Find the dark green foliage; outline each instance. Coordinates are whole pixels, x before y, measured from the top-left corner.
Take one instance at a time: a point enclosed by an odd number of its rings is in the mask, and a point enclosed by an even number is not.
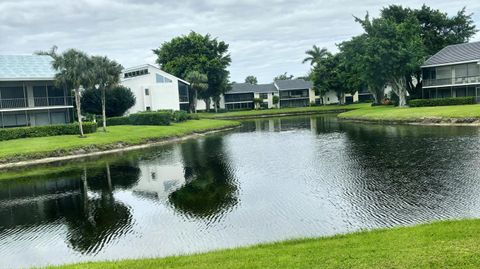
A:
[[[459,97],[455,98],[448,98],[426,99],[420,99],[412,100],[409,102],[409,106],[412,107],[418,107],[439,106],[443,106],[458,105],[475,104],[476,102],[476,98],[474,97]]]
[[[272,103],[276,105],[277,104],[278,104],[280,100],[279,96],[275,95],[274,95],[272,99]]]
[[[170,124],[172,120],[172,113],[164,112],[143,112],[141,113],[132,114],[128,117],[130,118],[130,123],[133,125],[170,125]]]
[[[121,116],[130,108],[136,104],[136,100],[134,95],[130,89],[122,86],[118,86],[111,89],[106,89],[106,113],[107,117],[116,117]],[[101,92],[102,91],[91,88],[93,89],[88,89],[83,92],[81,101],[82,111],[93,114],[98,115],[102,115]]]
[[[188,120],[189,118],[189,114],[185,111],[179,110],[181,111],[174,111],[172,114],[172,120],[175,122],[183,122]]]
[[[198,114],[188,114],[188,119],[191,120],[200,120],[200,118]]]
[[[43,137],[63,135],[72,135],[79,134],[79,127],[77,122],[76,124],[55,125],[28,127],[10,128],[0,129],[0,141],[10,140],[23,138],[36,137]],[[82,124],[84,133],[92,133],[96,132],[97,125],[94,123],[87,122]]]
[[[294,77],[295,76],[290,74],[290,76],[286,71],[285,73],[279,75],[274,78],[274,82],[280,80],[292,80]]]
[[[130,125],[130,118],[127,116],[124,116],[120,117],[115,117],[107,118],[107,126],[125,125]],[[102,125],[102,122],[99,122],[99,125]]]
[[[258,81],[256,77],[252,75],[250,75],[245,78],[245,83],[253,84],[254,85],[258,84]]]

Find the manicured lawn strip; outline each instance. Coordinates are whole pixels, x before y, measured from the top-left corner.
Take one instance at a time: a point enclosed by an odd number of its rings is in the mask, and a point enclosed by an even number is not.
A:
[[[475,105],[442,106],[434,107],[401,108],[389,106],[368,107],[345,112],[338,115],[339,118],[356,120],[379,121],[384,121],[415,122],[422,121],[429,118],[434,119],[434,118],[451,119],[480,119],[480,104]]]
[[[174,123],[169,126],[109,126],[107,134],[100,131],[94,134],[90,134],[85,138],[80,138],[74,135],[34,138],[19,139],[0,142],[0,159],[16,156],[47,153],[51,153],[57,151],[66,151],[93,146],[100,147],[120,143],[127,145],[135,145],[144,143],[150,140],[157,140],[188,135],[197,132],[201,132],[230,127],[238,126],[240,123],[232,121],[216,120],[193,120],[181,123]]]
[[[128,260],[115,262],[90,263],[57,267],[65,269],[88,268],[92,269],[109,268],[169,268],[173,269],[186,268],[212,269],[229,268],[320,268],[324,269],[335,268],[480,268],[480,220],[462,220],[464,221],[442,222],[412,227],[358,233],[326,238],[299,240],[220,251],[203,254],[155,259]]]
[[[338,111],[351,110],[368,107],[371,105],[369,104],[362,103],[360,104],[342,105],[344,106],[336,105],[318,106],[308,107],[288,108],[276,109],[254,110],[236,111],[221,113],[197,113],[202,118],[228,118],[230,119],[246,117],[264,116],[279,114],[291,114],[293,115],[301,113],[325,113],[330,111],[334,112]]]

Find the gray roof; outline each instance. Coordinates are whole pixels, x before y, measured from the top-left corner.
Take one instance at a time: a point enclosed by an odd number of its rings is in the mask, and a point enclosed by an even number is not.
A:
[[[53,59],[49,56],[39,55],[0,55],[0,81],[31,80],[53,80],[56,73],[52,66]]]
[[[275,81],[275,83],[276,87],[280,90],[286,90],[305,89],[309,89],[313,88],[313,83],[310,81],[306,81],[303,79],[295,79],[291,80],[281,80]]]
[[[231,90],[227,92],[227,94],[242,93],[249,93],[253,92],[258,93],[262,93],[277,92],[277,90],[273,84],[260,84],[256,85],[247,83],[234,83],[236,84],[232,84],[232,88]]]
[[[474,42],[470,43],[466,43],[447,46],[431,57],[422,65],[425,66],[443,65],[451,63],[468,62],[474,62],[480,60],[480,42]]]

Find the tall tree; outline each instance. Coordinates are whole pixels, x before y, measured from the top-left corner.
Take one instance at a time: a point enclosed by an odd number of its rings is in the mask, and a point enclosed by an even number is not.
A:
[[[253,84],[254,85],[258,84],[258,81],[256,77],[252,75],[250,75],[245,78],[245,83]]]
[[[208,80],[207,75],[204,74],[197,71],[192,71],[188,73],[187,74],[185,79],[190,82],[190,86],[193,91],[193,102],[190,107],[191,112],[197,113],[197,101],[199,91],[200,93],[207,90],[208,88]]]
[[[106,99],[105,95],[107,90],[109,90],[118,85],[120,81],[120,75],[122,71],[123,67],[121,65],[114,61],[102,56],[91,56],[92,67],[90,70],[90,79],[89,88],[95,88],[101,91],[101,103],[102,111],[103,131],[106,132]]]
[[[323,59],[331,55],[326,48],[319,48],[318,46],[314,45],[313,45],[312,49],[307,50],[305,53],[306,55],[307,53],[307,57],[303,59],[302,63],[305,63],[310,62],[310,65],[314,66],[320,63],[322,60]]]
[[[467,14],[465,8],[458,11],[456,15],[450,16],[446,13],[439,10],[433,9],[425,5],[418,9],[405,8],[399,5],[391,5],[381,10],[381,18],[389,19],[399,24],[404,23],[409,20],[412,15],[417,19],[420,30],[420,35],[424,46],[423,55],[425,59],[449,45],[468,42],[477,32],[475,24],[472,18],[472,14]],[[419,97],[421,93],[422,85],[421,69],[417,68],[406,75],[406,81],[408,89],[411,95]],[[415,85],[413,77],[417,83]]]
[[[274,78],[274,81],[283,80],[291,80],[295,77],[292,75],[287,74],[287,72],[284,73],[279,75]]]
[[[87,85],[89,85],[90,79],[88,71],[92,65],[88,56],[83,52],[74,49],[70,49],[60,54],[55,56],[52,64],[57,73],[55,77],[56,84],[58,85],[74,91],[77,114],[79,125],[80,136],[84,137],[82,122],[81,105],[81,89]]]
[[[367,65],[367,70],[376,70],[375,75],[379,77],[385,82],[391,86],[393,91],[399,96],[399,106],[406,106],[406,98],[408,90],[406,77],[419,69],[424,59],[424,48],[420,34],[420,27],[418,21],[414,16],[410,15],[403,22],[398,23],[391,19],[379,18],[370,20],[367,13],[366,19],[356,19],[362,26],[366,33],[366,49],[364,59]]]
[[[164,43],[157,49],[152,51],[157,55],[157,63],[161,65],[163,70],[181,78],[186,78],[188,73],[195,71],[206,75],[208,80],[207,84],[208,88],[202,92],[202,98],[207,101],[207,110],[209,107],[209,102],[210,98],[216,99],[222,92],[224,83],[229,77],[229,72],[227,69],[231,62],[231,58],[228,52],[229,45],[224,42],[212,37],[208,34],[202,35],[192,31],[187,35],[176,37],[169,41]]]

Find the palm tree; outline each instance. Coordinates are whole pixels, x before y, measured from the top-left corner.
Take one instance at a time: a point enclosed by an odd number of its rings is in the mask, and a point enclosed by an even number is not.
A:
[[[190,87],[193,91],[193,112],[197,114],[197,100],[198,92],[200,92],[204,91],[208,89],[208,78],[206,74],[196,71],[190,71],[186,76],[186,80],[190,83]]]
[[[305,52],[308,56],[301,62],[303,63],[310,62],[310,65],[314,66],[314,65],[318,64],[321,60],[331,55],[326,48],[321,48],[321,50],[318,46],[314,45],[312,49],[310,49]]]
[[[65,87],[74,91],[77,114],[79,124],[80,136],[84,137],[82,122],[80,94],[81,88],[88,85],[89,79],[88,71],[91,65],[91,61],[85,53],[74,49],[70,49],[59,55],[54,56],[52,66],[57,72],[55,79],[57,85]]]
[[[106,90],[117,86],[120,81],[120,75],[122,71],[123,67],[115,61],[111,60],[106,57],[98,56],[91,57],[92,67],[90,71],[89,77],[90,81],[90,87],[94,87],[101,90],[102,119],[103,121],[103,131],[106,132]]]

